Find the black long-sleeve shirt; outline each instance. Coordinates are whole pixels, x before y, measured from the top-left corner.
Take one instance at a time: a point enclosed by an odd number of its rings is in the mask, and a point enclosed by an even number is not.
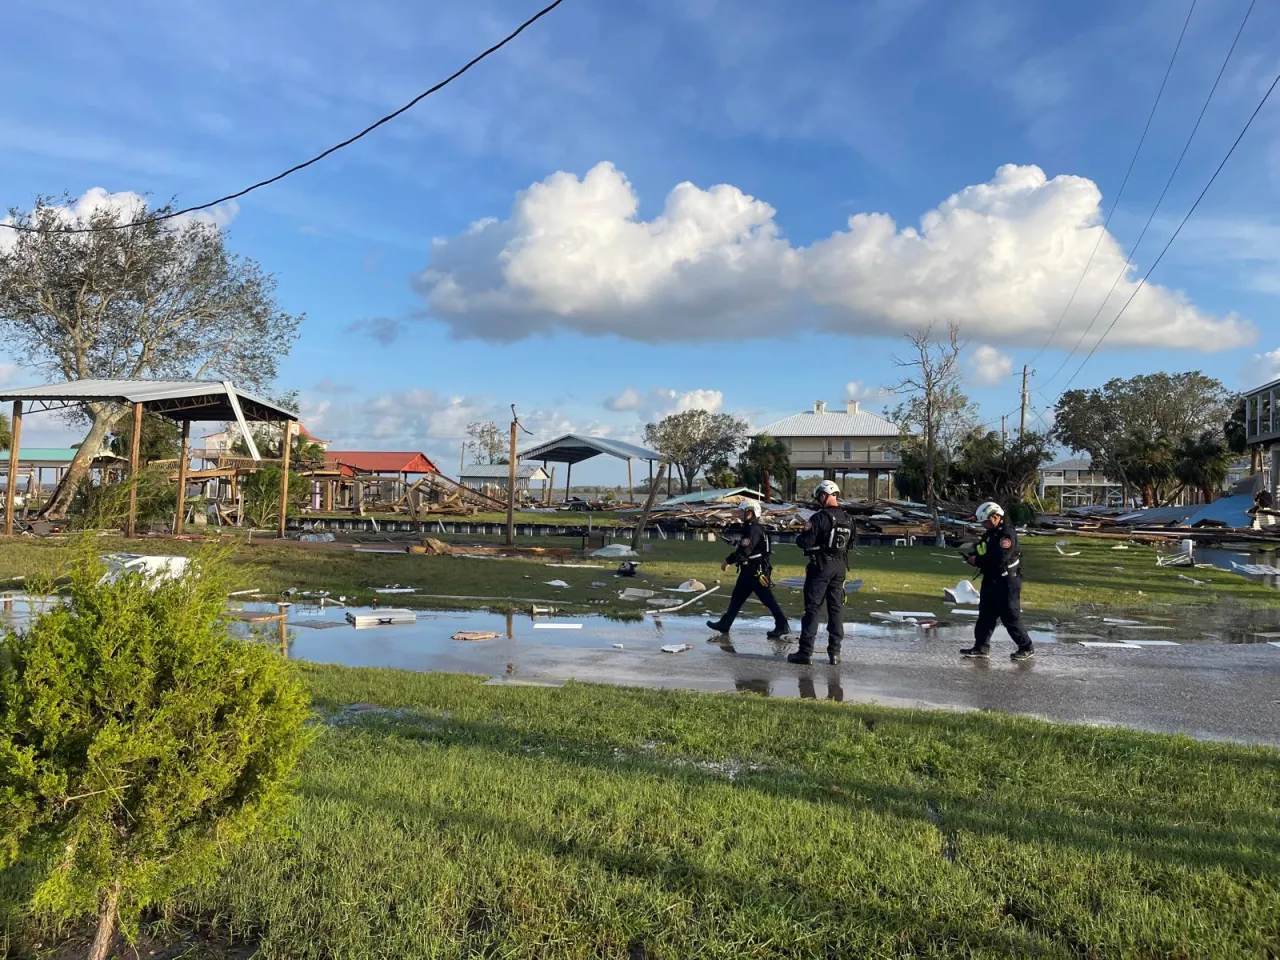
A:
[[[1000,525],[994,529],[986,531],[977,546],[976,565],[983,572],[984,581],[999,579],[1007,576],[1020,575],[1021,554],[1016,531],[1008,519],[1004,519]]]
[[[766,531],[758,521],[752,520],[745,525],[734,552],[724,562],[742,567],[758,567],[768,560],[771,550],[771,545]]]

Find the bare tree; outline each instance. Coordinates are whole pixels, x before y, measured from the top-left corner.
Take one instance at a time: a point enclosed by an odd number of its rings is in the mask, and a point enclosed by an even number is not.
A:
[[[961,372],[959,360],[964,345],[960,338],[959,324],[948,322],[946,340],[935,337],[933,323],[907,336],[914,355],[904,359],[894,357],[894,364],[906,371],[893,391],[908,398],[904,419],[915,422],[921,430],[925,451],[925,498],[934,519],[938,546],[943,543],[937,503],[936,470],[940,435],[948,433],[948,428],[967,415],[968,399],[960,388]]]
[[[227,252],[219,226],[201,220],[155,222],[144,206],[130,212],[107,206],[80,213],[41,196],[30,212],[10,210],[15,225],[26,229],[7,250],[0,250],[0,328],[9,352],[56,379],[226,378],[260,391],[274,380],[279,358],[288,352],[302,318],[277,309],[274,278],[253,261]],[[76,487],[124,410],[114,404],[89,405],[90,429],[44,513],[51,516],[65,515]],[[167,206],[150,211],[155,216],[170,212]],[[85,228],[94,232],[75,234],[68,230]]]
[[[506,462],[507,437],[494,421],[479,421],[468,424],[466,431],[470,440],[467,445],[474,453],[476,463],[492,465]]]

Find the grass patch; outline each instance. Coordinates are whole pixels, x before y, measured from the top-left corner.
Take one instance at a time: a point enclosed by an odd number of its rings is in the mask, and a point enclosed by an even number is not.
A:
[[[321,549],[269,540],[239,545],[234,559],[242,566],[244,586],[261,588],[270,597],[287,588],[322,589],[366,603],[373,598],[372,588],[394,582],[417,587],[422,594],[498,598],[490,600],[443,600],[413,595],[396,595],[394,605],[439,608],[527,606],[524,602],[503,603],[512,598],[530,598],[568,608],[618,615],[644,608],[616,600],[618,583],[607,560],[599,562],[600,569],[557,569],[537,560],[489,560],[392,554],[358,553],[349,548]],[[1276,605],[1276,591],[1226,571],[1197,571],[1195,577],[1210,583],[1196,587],[1179,578],[1179,569],[1157,567],[1155,549],[1134,545],[1125,551],[1113,551],[1113,542],[1075,538],[1071,544],[1081,557],[1061,557],[1046,537],[1025,540],[1023,604],[1027,610],[1066,617],[1090,610],[1145,611],[1213,605],[1224,600],[1258,608]],[[973,573],[947,550],[919,545],[913,548],[861,547],[851,559],[851,575],[864,579],[864,588],[849,599],[849,618],[864,618],[872,610],[940,608],[942,589]],[[727,595],[735,572],[718,570],[728,548],[722,544],[687,541],[657,541],[642,555],[641,572],[659,585],[673,585],[693,577],[709,585],[719,578]],[[66,567],[72,552],[67,541],[13,540],[0,544],[0,580],[22,574],[55,574]],[[186,541],[120,541],[103,539],[102,550],[190,553],[199,547]],[[780,545],[776,552],[775,578],[803,575],[800,551],[791,545]],[[803,604],[798,592],[781,589],[778,598],[789,615],[798,620]],[[541,538],[536,543],[565,546],[565,538]],[[568,582],[568,589],[545,586],[554,578]],[[713,594],[710,606],[722,605],[727,599]],[[598,580],[608,583],[607,588],[591,588]]]
[[[824,703],[568,685],[560,690],[483,686],[479,678],[302,665],[319,709],[331,718],[307,756],[291,836],[281,844],[251,846],[234,857],[216,888],[173,904],[174,911],[261,943],[262,958],[487,957],[597,958],[781,957],[1264,957],[1280,951],[1280,754],[1269,750],[991,715],[926,713]],[[351,712],[351,704],[375,704],[386,709]]]

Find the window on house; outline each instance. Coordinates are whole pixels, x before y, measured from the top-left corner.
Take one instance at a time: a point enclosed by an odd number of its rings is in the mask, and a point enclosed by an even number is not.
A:
[[[827,455],[833,455],[833,440],[829,438],[826,441],[826,451]]]
[[[852,459],[853,448],[853,444],[851,440],[844,440],[843,447],[844,458],[847,460]]]

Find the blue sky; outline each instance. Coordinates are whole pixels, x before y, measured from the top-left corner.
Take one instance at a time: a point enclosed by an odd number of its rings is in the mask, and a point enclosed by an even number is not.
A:
[[[741,413],[757,424],[852,394],[878,409],[909,328],[957,318],[967,338],[970,390],[990,419],[1017,408],[1017,372],[1035,357],[1064,308],[1113,201],[1187,11],[1184,3],[1022,3],[1011,1],[569,0],[515,42],[409,114],[321,164],[221,211],[231,246],[278,276],[281,306],[307,315],[300,342],[282,368],[282,386],[299,388],[310,428],[342,448],[423,449],[452,469],[466,422],[502,414],[513,401],[540,437],[575,428],[635,440],[646,419],[696,404]],[[93,187],[198,203],[274,173],[348,135],[452,71],[537,9],[515,0],[293,5],[223,2],[10,0],[0,78],[0,205],[27,207],[38,193],[82,195]],[[1280,206],[1280,97],[1266,108],[1183,234],[1074,386],[1147,370],[1204,369],[1234,387],[1280,374]],[[1200,0],[1145,146],[1094,263],[1051,348],[1034,360],[1034,425],[1165,242],[1276,73],[1280,7],[1259,3],[1160,214],[1079,355],[1053,376],[1101,303],[1150,212],[1239,24],[1249,0]],[[619,482],[625,470],[600,461],[580,479]],[[31,441],[56,441],[60,426],[30,421]],[[34,376],[9,361],[0,377],[24,385]]]

